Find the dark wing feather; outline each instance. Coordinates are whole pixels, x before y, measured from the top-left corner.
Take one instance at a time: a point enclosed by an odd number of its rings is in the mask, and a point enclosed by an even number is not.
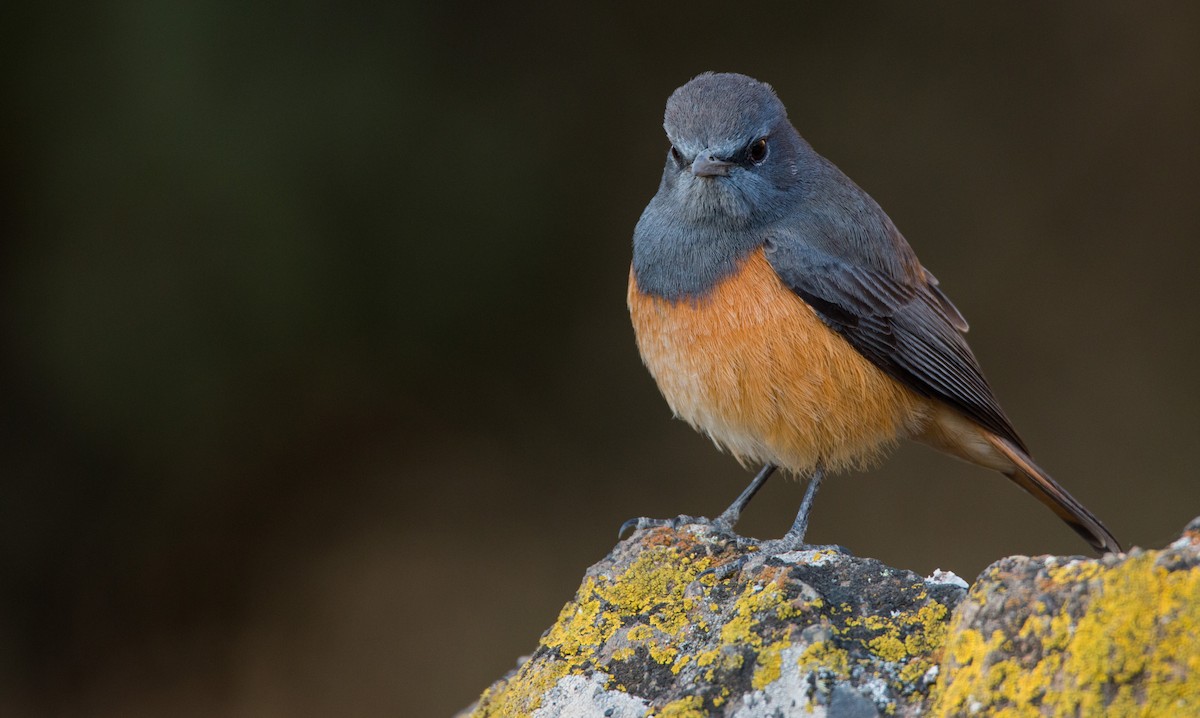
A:
[[[810,305],[828,326],[841,335],[868,360],[919,394],[944,402],[987,429],[1027,450],[1001,409],[960,331],[968,325],[927,271],[919,282],[903,282],[878,271],[855,265],[802,245],[790,243],[784,246],[768,245],[765,254],[784,284]]]

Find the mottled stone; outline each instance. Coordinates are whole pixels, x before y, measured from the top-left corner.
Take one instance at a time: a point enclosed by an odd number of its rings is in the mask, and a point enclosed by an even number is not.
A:
[[[1200,716],[1200,542],[1195,521],[1180,539],[1161,551],[1132,550],[1126,554],[1093,559],[1048,556],[1003,558],[984,571],[953,616],[934,705],[934,715],[1078,716]]]
[[[1200,566],[1200,520],[1167,548],[1087,559],[1076,557],[1008,557],[990,566],[967,592],[958,576],[940,571],[928,578],[828,548],[768,555],[759,544],[699,525],[638,531],[588,571],[579,590],[522,666],[489,688],[467,712],[473,716],[536,716],[540,718],[674,716],[874,718],[878,716],[1200,716]]]
[[[677,530],[663,528],[637,532],[589,570],[575,598],[567,604],[534,653],[515,674],[489,688],[474,711],[477,716],[625,715],[638,700],[647,715],[701,716],[890,715],[917,715],[935,673],[950,611],[967,593],[954,581],[928,579],[832,549],[816,549],[766,556],[756,544],[696,524]],[[558,706],[580,707],[582,698],[593,700],[593,712],[566,712]]]

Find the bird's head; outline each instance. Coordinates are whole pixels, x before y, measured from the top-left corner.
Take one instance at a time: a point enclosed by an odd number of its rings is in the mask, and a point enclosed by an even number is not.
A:
[[[676,90],[667,102],[663,126],[671,143],[659,192],[670,194],[673,206],[699,220],[743,222],[766,221],[783,213],[796,195],[790,191],[799,180],[799,162],[804,142],[788,121],[785,108],[769,85],[737,73],[703,73]]]

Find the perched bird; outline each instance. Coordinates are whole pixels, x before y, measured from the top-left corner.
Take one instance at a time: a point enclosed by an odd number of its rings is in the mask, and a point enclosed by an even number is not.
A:
[[[963,337],[967,323],[878,204],[798,134],[771,86],[743,75],[705,73],[677,89],[667,102],[663,126],[671,143],[659,188],[636,225],[627,302],[641,356],[674,413],[742,462],[764,465],[754,480],[714,523],[731,530],[748,501],[778,466],[810,481],[796,521],[781,542],[786,547],[802,546],[813,496],[824,474],[870,465],[899,439],[913,439],[961,459],[1003,473],[1043,503],[1100,552],[1120,552],[1120,545],[1106,527],[1037,465],[1000,407]]]

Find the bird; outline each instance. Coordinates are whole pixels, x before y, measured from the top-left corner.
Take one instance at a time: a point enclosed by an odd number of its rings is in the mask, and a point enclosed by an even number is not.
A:
[[[749,485],[711,524],[732,531],[745,506],[778,468],[809,482],[794,523],[777,544],[781,551],[803,547],[813,500],[824,476],[874,466],[901,439],[915,440],[959,459],[1002,473],[1045,505],[1100,553],[1121,551],[1121,545],[1102,522],[1037,465],[1000,406],[965,338],[969,325],[877,202],[800,136],[772,86],[742,74],[706,72],[676,89],[667,100],[663,124],[669,143],[660,186],[635,225],[627,299],[638,352],[673,413],[745,465],[762,466]],[[633,519],[621,528],[661,525],[665,520]]]

